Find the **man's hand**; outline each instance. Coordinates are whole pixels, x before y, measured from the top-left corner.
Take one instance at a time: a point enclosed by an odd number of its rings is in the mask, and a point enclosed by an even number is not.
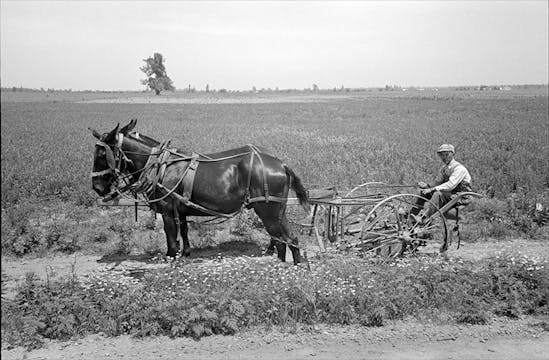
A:
[[[433,188],[425,188],[420,191],[422,195],[427,195],[436,190]]]
[[[428,184],[422,181],[418,182],[417,184],[420,189],[424,189],[428,188]]]

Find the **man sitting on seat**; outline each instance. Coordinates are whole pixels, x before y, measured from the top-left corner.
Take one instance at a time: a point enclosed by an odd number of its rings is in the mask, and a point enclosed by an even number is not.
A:
[[[428,184],[422,181],[417,183],[421,190],[421,195],[431,201],[431,203],[428,202],[418,220],[423,220],[427,219],[439,209],[449,202],[457,192],[472,191],[471,186],[471,177],[467,169],[461,164],[454,159],[455,149],[453,145],[449,144],[444,144],[439,147],[437,153],[444,165],[439,171],[438,175],[433,184]],[[419,199],[417,211],[424,206],[425,200]]]

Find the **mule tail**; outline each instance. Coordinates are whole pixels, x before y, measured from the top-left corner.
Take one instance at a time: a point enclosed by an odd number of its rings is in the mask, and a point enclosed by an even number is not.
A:
[[[300,179],[294,172],[290,167],[285,164],[283,164],[286,173],[290,180],[290,186],[296,194],[300,204],[308,214],[310,211],[310,206],[307,191],[303,185]]]

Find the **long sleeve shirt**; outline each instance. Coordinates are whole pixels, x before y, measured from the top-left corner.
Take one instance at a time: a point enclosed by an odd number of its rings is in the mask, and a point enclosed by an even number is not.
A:
[[[445,165],[441,168],[435,181],[435,185],[434,189],[441,191],[450,191],[454,190],[457,186],[463,182],[471,183],[471,177],[467,169],[461,164],[454,159],[447,165]]]

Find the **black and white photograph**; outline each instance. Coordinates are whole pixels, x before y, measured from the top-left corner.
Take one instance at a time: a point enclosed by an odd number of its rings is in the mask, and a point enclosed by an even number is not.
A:
[[[44,359],[205,359],[344,359],[549,360],[549,0],[521,0],[0,0],[1,198],[1,356],[3,360]]]

